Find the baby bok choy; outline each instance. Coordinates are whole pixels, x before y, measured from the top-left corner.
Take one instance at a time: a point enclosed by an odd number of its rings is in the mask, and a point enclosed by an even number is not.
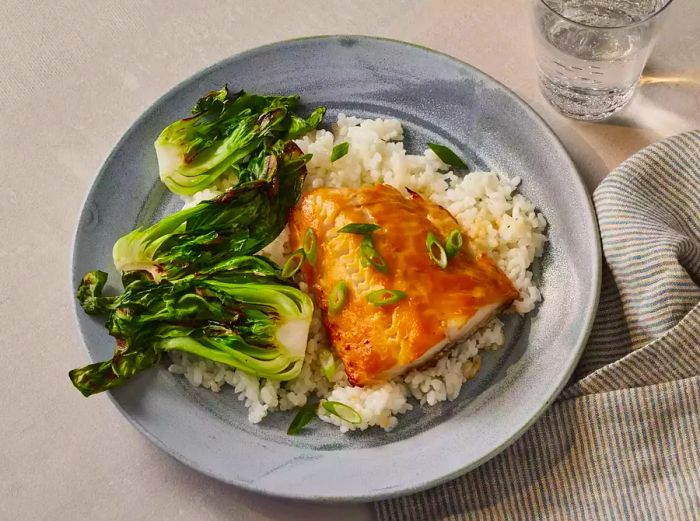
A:
[[[86,396],[120,386],[138,373],[156,364],[165,352],[182,351],[244,371],[261,378],[284,381],[296,378],[302,368],[313,306],[309,296],[279,278],[279,268],[273,263],[258,256],[239,256],[227,260],[198,274],[171,281],[156,282],[146,277],[134,278],[118,297],[104,297],[101,292],[107,277],[103,272],[91,272],[85,275],[77,296],[87,313],[107,315],[107,329],[117,342],[112,359],[70,371],[69,376],[74,385]]]
[[[254,179],[269,152],[282,149],[286,143],[316,128],[320,124],[326,109],[319,106],[306,120],[292,113],[299,103],[299,96],[264,96],[247,93],[243,91],[231,94],[226,86],[220,90],[211,92],[198,100],[192,110],[192,116],[173,122],[164,129],[155,142],[161,180],[172,192],[182,195],[191,195],[210,186],[223,175],[235,175],[240,180]]]
[[[175,213],[147,228],[138,228],[118,240],[113,247],[114,266],[122,273],[138,271],[146,271],[157,282],[163,279],[173,280],[199,271],[233,256],[253,254],[264,247],[280,234],[286,224],[288,213],[300,196],[306,172],[305,164],[308,159],[293,142],[289,142],[281,152],[268,154],[265,159],[265,173],[258,178],[231,188],[215,199],[201,202],[195,206]]]

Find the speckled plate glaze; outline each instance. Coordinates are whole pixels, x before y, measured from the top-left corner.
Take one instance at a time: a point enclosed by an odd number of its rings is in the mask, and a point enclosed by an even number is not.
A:
[[[223,61],[189,78],[162,97],[135,122],[116,146],[97,177],[85,203],[75,239],[72,290],[84,272],[97,268],[109,271],[112,283],[118,280],[110,259],[114,240],[139,224],[149,224],[180,205],[159,183],[153,141],[166,124],[186,114],[198,96],[227,82],[232,88],[264,93],[300,93],[305,107],[327,105],[329,122],[340,112],[365,117],[393,117],[403,121],[408,150],[421,153],[428,141],[448,144],[466,158],[471,169],[499,170],[523,177],[522,191],[543,211],[549,222],[549,245],[537,272],[545,301],[525,319],[507,319],[507,346],[485,355],[479,376],[465,385],[457,400],[426,409],[418,407],[401,418],[399,427],[389,434],[377,428],[342,436],[338,430],[317,420],[300,436],[285,435],[292,413],[273,413],[256,426],[248,423],[245,410],[229,387],[219,394],[189,387],[181,376],[173,376],[163,367],[147,371],[110,395],[117,406],[139,431],[178,460],[210,476],[247,489],[271,495],[322,501],[365,501],[415,492],[453,478],[489,459],[519,437],[548,406],[569,378],[589,333],[599,293],[601,255],[592,206],[574,166],[554,134],[538,116],[512,92],[474,68],[451,57],[402,42],[362,37],[330,36],[282,42],[251,50]],[[114,346],[100,319],[87,316],[76,306],[77,318],[91,361],[110,358]]]

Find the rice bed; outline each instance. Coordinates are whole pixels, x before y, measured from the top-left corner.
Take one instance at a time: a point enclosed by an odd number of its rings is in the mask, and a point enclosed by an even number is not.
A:
[[[546,220],[524,196],[516,192],[521,178],[493,172],[473,172],[462,178],[457,176],[429,149],[422,155],[408,155],[403,146],[403,133],[400,121],[393,119],[364,120],[340,114],[332,132],[318,129],[296,142],[305,153],[311,153],[304,190],[322,187],[358,187],[365,184],[385,183],[400,189],[410,188],[448,209],[468,234],[473,249],[490,253],[520,292],[520,299],[513,304],[512,311],[522,314],[530,312],[542,298],[532,279],[531,265],[542,253],[545,240]],[[354,408],[363,420],[358,424],[350,424],[320,409],[319,417],[345,431],[378,426],[388,431],[397,426],[400,415],[410,410],[418,403],[429,406],[458,397],[462,384],[479,372],[479,351],[500,348],[504,343],[503,324],[496,318],[465,341],[453,347],[432,366],[414,370],[390,382],[372,387],[353,387],[348,384],[341,361],[337,358],[337,370],[331,382],[326,379],[317,360],[320,348],[331,349],[317,309],[311,325],[304,366],[296,379],[283,383],[260,379],[246,373],[185,353],[171,352],[170,372],[183,375],[190,384],[218,392],[226,385],[230,385],[248,410],[248,419],[253,423],[260,422],[270,411],[291,409],[305,405],[311,395],[344,403]],[[287,229],[261,253],[282,264],[289,252]],[[184,201],[189,205],[214,197],[223,191],[231,180],[224,180],[214,189],[205,190]],[[335,144],[349,142],[349,153],[331,164],[330,157]]]

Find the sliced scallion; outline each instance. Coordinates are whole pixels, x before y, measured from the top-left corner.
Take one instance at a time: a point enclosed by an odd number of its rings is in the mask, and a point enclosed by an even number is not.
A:
[[[447,265],[447,255],[444,248],[440,243],[437,238],[433,233],[434,232],[429,232],[426,239],[426,244],[428,255],[433,262],[443,270]]]
[[[321,404],[324,409],[329,413],[336,416],[345,421],[352,424],[357,424],[361,423],[362,419],[359,413],[351,407],[341,402],[324,400]]]
[[[288,258],[284,265],[282,269],[281,276],[283,278],[290,278],[298,272],[302,265],[305,259],[305,254],[303,249],[298,249]]]
[[[317,252],[317,241],[316,236],[312,228],[308,227],[305,232],[303,242],[303,250],[307,260],[310,264],[314,264],[316,260]]]
[[[451,232],[450,233],[447,238],[445,247],[445,251],[448,259],[453,258],[459,251],[463,245],[463,239],[460,230],[456,229]]]
[[[448,165],[456,168],[467,169],[467,166],[461,158],[449,148],[443,145],[432,143],[427,143],[428,147],[435,153],[442,162]]]
[[[406,292],[400,290],[384,289],[380,289],[367,294],[366,297],[369,302],[376,306],[384,306],[394,304],[407,296]]]
[[[370,223],[351,223],[346,225],[339,229],[339,233],[347,233],[365,235],[370,234],[380,229],[380,226]]]
[[[389,269],[385,259],[383,257],[376,249],[371,236],[367,235],[362,240],[360,246],[361,262],[364,267],[371,265],[376,270],[383,273],[387,273]]]
[[[330,159],[332,163],[343,157],[348,153],[349,149],[349,143],[346,142],[335,145],[332,151]]]
[[[336,370],[336,363],[335,358],[331,352],[326,349],[322,349],[319,354],[319,360],[321,368],[325,377],[328,381],[332,381],[333,377],[335,376]]]
[[[347,297],[347,285],[345,281],[338,281],[329,292],[328,306],[328,310],[331,315],[337,313],[344,307]]]
[[[301,407],[293,419],[288,428],[287,433],[289,435],[296,435],[316,416],[318,408],[318,403],[307,403],[305,406]]]

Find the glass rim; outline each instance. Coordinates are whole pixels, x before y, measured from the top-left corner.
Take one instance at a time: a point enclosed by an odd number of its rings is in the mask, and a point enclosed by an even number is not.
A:
[[[659,9],[654,12],[645,19],[624,25],[608,26],[602,26],[584,23],[575,21],[561,14],[548,4],[548,0],[540,0],[538,1],[558,17],[570,23],[583,27],[598,29],[612,30],[617,29],[625,29],[646,23],[648,22],[667,9],[667,7],[673,3],[673,0],[669,0]]]

